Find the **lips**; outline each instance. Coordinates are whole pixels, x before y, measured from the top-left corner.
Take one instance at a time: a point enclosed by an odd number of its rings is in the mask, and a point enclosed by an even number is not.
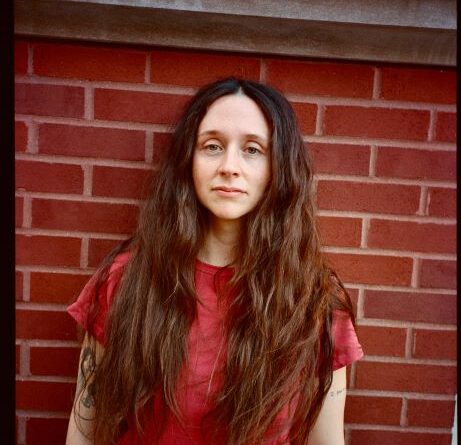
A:
[[[235,187],[222,186],[212,187],[213,192],[217,195],[223,198],[237,198],[243,196],[246,192],[243,190],[239,188]]]
[[[218,187],[213,187],[213,190],[227,192],[231,193],[232,192],[246,193],[244,191],[244,190],[237,188],[233,187],[221,186],[216,186]]]

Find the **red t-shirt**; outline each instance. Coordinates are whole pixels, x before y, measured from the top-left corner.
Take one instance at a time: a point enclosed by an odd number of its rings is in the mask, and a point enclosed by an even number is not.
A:
[[[169,416],[166,429],[160,440],[158,445],[201,445],[208,443],[201,434],[201,419],[210,408],[208,395],[216,392],[219,386],[225,355],[225,346],[222,333],[221,322],[223,316],[222,309],[218,306],[214,282],[216,272],[220,269],[219,280],[224,284],[231,276],[234,271],[230,268],[223,270],[218,267],[196,260],[195,281],[197,294],[203,304],[197,304],[197,316],[191,326],[188,339],[188,366],[178,384],[178,397],[185,424],[184,429],[173,416]],[[334,315],[332,329],[334,341],[333,370],[346,366],[362,357],[363,353],[350,318]],[[100,314],[90,332],[101,344],[105,345],[104,320],[123,272],[123,267],[128,261],[130,253],[126,252],[117,256],[111,266],[108,278],[99,291]],[[91,291],[94,281],[90,280],[74,303],[67,308],[68,313],[86,330],[85,320],[91,300]],[[140,444],[133,431],[129,431],[119,440],[119,445]],[[149,437],[155,437],[155,422],[145,424],[145,443],[150,444]],[[280,413],[276,421],[282,421],[288,414],[288,408]],[[266,443],[272,445],[285,443],[280,436],[277,440],[271,440]],[[161,408],[156,405],[153,407],[154,413]]]

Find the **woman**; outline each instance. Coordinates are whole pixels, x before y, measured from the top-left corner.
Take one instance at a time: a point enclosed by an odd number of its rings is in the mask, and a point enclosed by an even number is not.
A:
[[[346,385],[346,366],[363,355],[355,334],[350,300],[337,276],[324,262],[315,225],[311,162],[301,137],[293,109],[278,91],[255,82],[230,78],[203,87],[189,102],[174,132],[171,146],[153,179],[152,190],[143,207],[135,234],[111,253],[68,311],[87,330],[82,348],[76,397],[69,423],[67,444],[233,444],[344,444],[343,421]]]

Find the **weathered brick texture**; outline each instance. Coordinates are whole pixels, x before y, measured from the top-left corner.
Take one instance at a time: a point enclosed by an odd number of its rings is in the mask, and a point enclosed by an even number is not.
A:
[[[190,97],[204,83],[233,74],[265,82],[283,91],[292,104],[315,167],[319,230],[327,260],[338,272],[350,294],[357,316],[357,331],[366,356],[347,370],[349,390],[345,412],[347,445],[450,445],[456,387],[456,74],[454,70],[362,63],[306,60],[245,55],[70,42],[57,42],[20,39],[15,44],[16,104],[15,139],[16,163],[16,333],[17,413],[18,445],[56,445],[64,443],[68,416],[74,396],[80,338],[74,321],[65,312],[106,254],[135,228],[141,200],[145,195],[151,172],[168,148],[173,125]]]
[[[353,106],[327,106],[325,112],[325,118],[323,130],[325,135],[340,136],[387,139],[408,140],[414,140],[421,141],[426,140],[429,126],[429,112],[420,110],[393,108],[361,107]]]

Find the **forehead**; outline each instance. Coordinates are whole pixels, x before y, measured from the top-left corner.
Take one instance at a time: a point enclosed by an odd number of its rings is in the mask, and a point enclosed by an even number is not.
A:
[[[255,133],[266,139],[269,139],[269,125],[263,113],[255,101],[247,96],[239,94],[224,96],[218,99],[210,105],[198,128],[198,133],[214,131],[250,133]]]

